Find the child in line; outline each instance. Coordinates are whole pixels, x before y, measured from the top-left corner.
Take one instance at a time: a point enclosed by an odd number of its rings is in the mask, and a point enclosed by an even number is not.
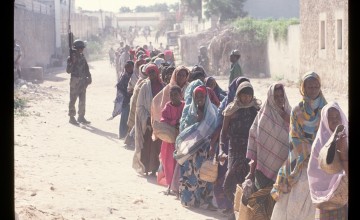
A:
[[[181,87],[175,85],[170,88],[170,100],[165,106],[161,114],[161,122],[165,122],[171,125],[176,127],[178,130],[179,126],[179,123],[185,103],[183,100],[181,93]],[[176,163],[176,161],[173,156],[175,148],[175,143],[169,143],[162,141],[160,157],[165,175],[166,183],[168,187],[166,194],[170,194],[170,189]]]

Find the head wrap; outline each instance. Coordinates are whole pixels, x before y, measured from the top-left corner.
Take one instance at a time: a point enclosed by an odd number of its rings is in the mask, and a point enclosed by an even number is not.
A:
[[[166,50],[163,52],[165,56],[172,56],[172,54],[173,54],[171,50]]]
[[[207,95],[207,90],[205,86],[203,85],[199,86],[194,89],[194,95],[197,93],[201,93],[205,95]]]
[[[314,78],[317,79],[321,87],[321,81],[319,75],[313,71],[308,71],[310,72],[307,72],[303,75],[300,86],[300,92],[303,97],[302,104],[303,102],[303,107],[304,107],[307,114],[312,115],[316,114],[318,108],[321,108],[327,103],[322,93],[321,89],[320,88],[320,92],[317,98],[313,100],[309,98],[306,94],[305,87],[305,81],[310,78]]]
[[[310,78],[314,78],[317,79],[321,87],[321,83],[319,75],[313,71],[308,71],[310,72],[307,72],[303,75],[302,80],[300,86],[300,93],[302,96],[306,96],[305,91],[305,81]]]
[[[215,84],[216,83],[216,79],[214,77],[210,76],[205,78],[205,83],[207,87],[210,87],[210,84],[211,80],[215,80]]]
[[[159,75],[159,71],[158,67],[154,64],[152,63],[150,63],[146,65],[145,74],[148,75],[150,74],[148,73],[152,70],[153,70],[155,71],[157,75]]]
[[[229,104],[225,109],[223,112],[223,116],[227,116],[231,115],[239,109],[242,108],[248,108],[253,106],[257,108],[258,109],[260,109],[261,101],[255,98],[255,96],[253,96],[253,98],[250,103],[246,104],[242,103],[238,97],[238,95],[241,91],[241,90],[245,88],[249,88],[253,89],[253,88],[250,82],[246,81],[243,81],[238,87],[236,91],[235,97],[234,101]]]
[[[124,65],[130,65],[134,66],[134,62],[130,60],[126,61],[126,64]]]
[[[154,63],[158,66],[156,67],[160,68],[161,64],[166,62],[165,61],[163,58],[156,58],[154,61]]]

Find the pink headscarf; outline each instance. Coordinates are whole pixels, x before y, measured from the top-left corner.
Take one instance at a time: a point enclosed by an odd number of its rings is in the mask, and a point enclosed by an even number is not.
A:
[[[317,204],[328,201],[332,196],[334,192],[337,188],[342,178],[346,175],[344,170],[338,173],[334,174],[329,174],[322,170],[319,165],[318,159],[320,150],[330,138],[333,132],[330,130],[328,122],[328,110],[333,107],[337,109],[340,113],[341,119],[341,124],[344,125],[345,129],[346,136],[348,136],[348,121],[345,115],[339,106],[337,102],[330,102],[323,107],[321,111],[321,118],[320,125],[313,143],[311,152],[307,171],[310,191],[311,197],[313,203]]]

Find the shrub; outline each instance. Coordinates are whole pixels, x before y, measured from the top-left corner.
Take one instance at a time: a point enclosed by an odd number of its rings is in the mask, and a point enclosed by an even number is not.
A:
[[[295,24],[299,24],[299,20],[297,18],[285,19],[277,19],[277,20],[269,18],[270,19],[255,19],[248,17],[240,18],[233,21],[231,25],[234,27],[235,31],[242,34],[244,38],[250,41],[254,41],[261,43],[266,41],[268,37],[271,29],[273,31],[275,40],[286,40],[287,36],[288,26]]]

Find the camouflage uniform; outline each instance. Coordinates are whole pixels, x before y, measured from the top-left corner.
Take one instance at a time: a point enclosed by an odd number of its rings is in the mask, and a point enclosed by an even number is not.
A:
[[[69,111],[68,116],[72,117],[76,115],[76,111],[75,104],[78,97],[79,97],[78,112],[78,118],[84,117],[85,113],[86,95],[86,90],[87,86],[91,83],[91,75],[89,71],[89,67],[85,58],[83,54],[78,53],[74,53],[73,55],[76,59],[75,63],[69,62],[70,58],[68,58],[67,68],[66,69],[67,73],[71,73],[70,86],[70,94]]]

